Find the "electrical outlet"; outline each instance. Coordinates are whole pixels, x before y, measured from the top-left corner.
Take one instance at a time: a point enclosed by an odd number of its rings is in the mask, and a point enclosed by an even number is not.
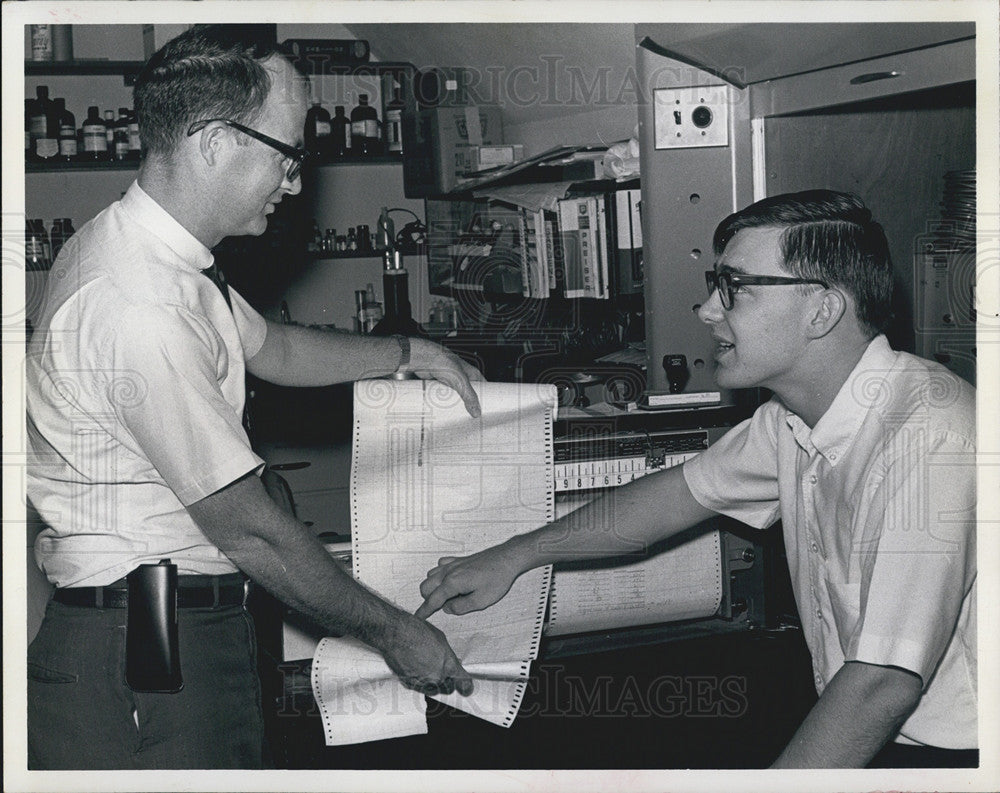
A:
[[[728,123],[729,111],[727,85],[658,89],[654,90],[654,136],[656,149],[728,146]]]

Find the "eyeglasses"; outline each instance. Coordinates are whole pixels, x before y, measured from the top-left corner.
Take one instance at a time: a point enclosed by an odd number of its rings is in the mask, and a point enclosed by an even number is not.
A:
[[[728,271],[718,272],[714,270],[705,271],[706,284],[710,295],[718,290],[723,308],[729,310],[733,309],[736,288],[745,285],[780,285],[813,284],[829,288],[827,283],[819,280],[777,276],[751,275]]]
[[[223,123],[253,138],[278,151],[291,161],[286,172],[286,178],[290,181],[294,181],[299,175],[302,165],[309,153],[307,149],[294,147],[232,120],[220,118],[195,121],[189,128],[186,135],[191,136],[201,131],[210,123]]]

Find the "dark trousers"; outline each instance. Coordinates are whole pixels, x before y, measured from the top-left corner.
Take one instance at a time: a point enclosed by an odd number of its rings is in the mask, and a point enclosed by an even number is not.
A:
[[[261,768],[263,763],[263,726],[253,621],[242,606],[178,610],[179,651],[184,687],[176,694],[133,693],[124,683],[126,610],[69,606],[50,601],[40,631],[28,649],[28,769],[150,769]]]

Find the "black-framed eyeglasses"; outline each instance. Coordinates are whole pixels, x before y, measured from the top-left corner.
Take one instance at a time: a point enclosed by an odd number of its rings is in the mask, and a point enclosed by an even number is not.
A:
[[[187,136],[191,136],[203,130],[210,123],[222,123],[247,135],[278,151],[291,161],[286,172],[286,178],[290,181],[294,181],[299,175],[302,165],[309,153],[307,149],[292,146],[237,122],[223,118],[216,118],[196,121],[188,128]]]
[[[710,295],[718,290],[723,308],[729,310],[733,309],[736,288],[743,285],[751,286],[758,285],[782,285],[813,284],[828,288],[828,283],[819,280],[790,277],[757,275],[739,273],[728,271],[718,272],[714,270],[707,270],[705,274],[706,284]]]

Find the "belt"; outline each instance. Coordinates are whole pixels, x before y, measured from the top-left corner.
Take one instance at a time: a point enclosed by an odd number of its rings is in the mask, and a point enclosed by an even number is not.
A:
[[[240,573],[218,576],[194,575],[178,575],[177,608],[213,608],[240,605],[244,605],[252,583]],[[128,588],[124,578],[102,587],[81,587],[57,588],[53,595],[54,601],[71,606],[105,608],[128,608]]]

